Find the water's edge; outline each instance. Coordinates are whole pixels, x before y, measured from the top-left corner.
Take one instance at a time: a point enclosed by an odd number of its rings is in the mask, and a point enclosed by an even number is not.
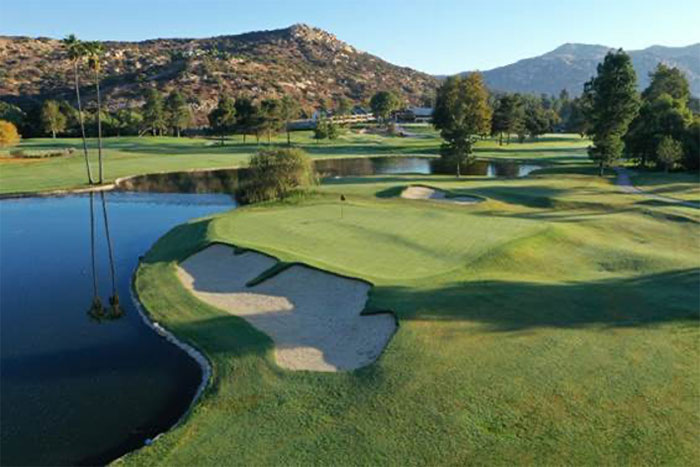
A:
[[[143,322],[169,343],[174,345],[182,350],[199,365],[202,373],[201,380],[195,393],[188,407],[175,423],[168,428],[147,441],[154,442],[163,435],[171,431],[183,423],[190,414],[198,402],[210,382],[212,373],[212,365],[204,353],[192,345],[179,339],[171,332],[152,319],[146,308],[139,299],[135,285],[136,279],[136,275],[141,264],[140,260],[133,273],[130,288],[130,297]],[[150,443],[129,451],[109,462],[110,465],[141,449],[147,448]]]

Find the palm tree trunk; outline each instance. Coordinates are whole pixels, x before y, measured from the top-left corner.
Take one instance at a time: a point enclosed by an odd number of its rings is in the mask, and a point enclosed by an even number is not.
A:
[[[103,182],[103,170],[102,147],[102,138],[101,115],[101,100],[99,82],[99,71],[95,70],[95,83],[96,89],[98,110],[97,113],[98,143],[98,161],[99,167],[98,180],[101,185]]]
[[[75,88],[77,100],[79,121],[81,132],[83,147],[85,161],[89,184],[93,184],[94,182],[92,177],[91,170],[88,157],[88,152],[85,131],[81,103],[79,88],[79,83],[78,66],[77,61],[74,64]]]
[[[111,277],[112,293],[112,297],[117,297],[116,282],[116,278],[115,265],[113,253],[113,249],[110,235],[106,205],[103,190],[100,193],[103,211],[103,215],[105,227],[105,231],[108,249],[110,266]]]
[[[457,178],[460,178],[461,176],[461,165],[460,161],[457,161]]]
[[[94,194],[92,191],[89,193],[90,205],[90,224],[91,246],[91,261],[92,267],[93,289],[93,303],[98,296],[97,273],[96,267],[95,246],[95,232],[94,209]]]

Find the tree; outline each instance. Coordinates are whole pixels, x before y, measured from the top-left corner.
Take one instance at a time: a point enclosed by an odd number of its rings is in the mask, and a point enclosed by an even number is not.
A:
[[[282,108],[279,100],[273,99],[264,99],[260,105],[260,110],[261,120],[260,131],[267,133],[268,145],[271,141],[271,133],[277,133],[281,129],[284,122],[282,116]]]
[[[684,143],[684,154],[683,165],[686,170],[691,170],[697,172],[700,168],[700,115],[695,115],[692,122],[686,130],[683,141]]]
[[[100,73],[101,67],[100,58],[104,53],[104,49],[100,42],[93,41],[85,44],[85,48],[88,58],[89,68],[93,71],[95,83],[97,102],[97,110],[96,114],[98,145],[98,183],[103,183],[103,169],[102,146],[101,102],[100,89]]]
[[[664,94],[670,95],[674,99],[682,101],[686,106],[690,95],[689,83],[682,71],[675,67],[669,67],[663,63],[659,63],[654,71],[649,73],[650,81],[650,85],[642,92],[642,98],[648,101],[652,101]]]
[[[631,123],[625,136],[626,152],[628,157],[637,159],[642,167],[646,166],[647,162],[657,162],[658,149],[661,142],[666,136],[678,141],[684,140],[686,129],[692,122],[693,118],[692,113],[687,106],[690,98],[688,82],[680,70],[659,63],[654,72],[650,73],[650,84],[642,93],[642,103],[638,114]]]
[[[498,98],[492,114],[491,131],[492,136],[499,135],[499,145],[503,145],[503,132],[510,132],[512,126],[511,123],[513,112],[516,102],[514,96],[510,94],[504,94]]]
[[[187,127],[191,121],[191,114],[184,97],[178,90],[173,90],[168,96],[165,102],[165,116],[168,126],[173,129],[173,133],[179,138],[181,134],[181,130]]]
[[[9,122],[15,125],[15,127],[20,128],[23,124],[26,118],[26,113],[19,107],[15,105],[0,101],[0,120],[4,120]]]
[[[139,130],[143,122],[143,117],[137,110],[133,109],[124,108],[118,110],[112,114],[112,121],[114,125],[114,129],[117,136],[121,136],[123,134],[138,134]]]
[[[683,139],[686,127],[692,122],[692,115],[681,100],[672,98],[669,94],[664,93],[652,100],[643,99],[639,113],[631,123],[624,139],[626,146],[626,152],[628,156],[639,160],[639,165],[643,167],[649,162],[655,162],[658,148],[662,140],[667,136],[679,141]]]
[[[531,138],[535,139],[540,135],[548,131],[550,127],[550,121],[548,113],[552,109],[545,110],[542,105],[540,100],[534,99],[528,99],[525,105],[525,119],[524,124],[527,132]]]
[[[52,134],[52,138],[56,139],[56,134],[65,131],[67,119],[65,115],[61,111],[58,102],[51,100],[46,100],[42,106],[41,115],[42,125],[45,131]]]
[[[143,119],[144,124],[151,130],[153,136],[156,136],[160,131],[161,135],[164,127],[165,127],[165,119],[163,99],[160,93],[155,89],[152,88],[147,91],[146,98],[142,111]]]
[[[15,125],[8,121],[0,120],[0,147],[5,147],[12,146],[18,144],[20,140],[20,136]]]
[[[318,183],[318,178],[312,161],[306,153],[299,149],[293,148],[283,148],[285,149],[264,150],[252,156],[249,162],[250,179],[240,197],[246,202],[258,202],[275,199],[284,199],[296,192],[302,192],[307,190],[312,186]]]
[[[340,132],[339,125],[335,123],[331,120],[323,116],[321,116],[317,121],[314,130],[314,139],[320,140],[321,139],[335,139],[339,136]]]
[[[351,114],[353,105],[351,100],[345,97],[342,97],[338,99],[335,111],[336,115],[342,116]]]
[[[377,119],[383,122],[390,117],[392,113],[400,107],[401,103],[400,98],[390,91],[380,91],[373,95],[370,101],[370,106]]]
[[[683,146],[680,141],[678,141],[669,136],[665,136],[660,143],[657,150],[659,162],[664,166],[666,173],[675,166],[674,165],[680,161],[683,155]]]
[[[290,122],[294,119],[298,118],[301,110],[299,103],[290,96],[284,96],[280,102],[280,116],[283,121],[287,136],[287,144],[291,146],[290,133]]]
[[[619,158],[623,151],[624,145],[622,138],[626,133],[630,123],[637,113],[639,106],[639,99],[636,88],[636,75],[630,58],[621,48],[617,52],[609,52],[597,68],[597,76],[590,81],[590,85],[586,86],[586,91],[590,96],[592,104],[588,117],[591,123],[591,133],[593,137],[593,146],[588,149],[589,157],[598,163],[601,177],[605,168],[610,166]]]
[[[246,97],[239,96],[235,101],[234,108],[235,106],[237,121],[237,130],[243,134],[243,141],[245,144],[246,133],[252,130],[257,124],[259,113],[257,106],[252,101],[252,100]]]
[[[582,138],[587,134],[590,128],[590,123],[587,117],[590,110],[590,100],[586,97],[582,96],[574,99],[570,103],[568,116],[565,120],[564,127],[566,132],[578,133]]]
[[[220,135],[220,140],[222,147],[224,144],[225,134],[234,130],[236,123],[236,112],[235,103],[233,99],[225,95],[219,99],[218,106],[211,111],[208,117],[210,125],[214,131]]]
[[[443,158],[456,166],[457,177],[461,176],[461,165],[469,162],[473,145],[476,140],[477,135],[489,133],[491,121],[491,110],[488,104],[488,93],[481,74],[476,72],[470,74],[465,78],[457,76],[447,78],[438,90],[435,109],[433,115],[433,124],[440,132],[444,142],[441,146],[440,152]]]
[[[84,156],[89,185],[94,183],[89,162],[82,109],[80,94],[79,75],[79,65],[85,56],[86,52],[84,45],[73,33],[62,40],[62,44],[67,53],[69,60],[73,63],[74,78],[74,82],[76,97],[78,108],[78,116],[82,139]]]

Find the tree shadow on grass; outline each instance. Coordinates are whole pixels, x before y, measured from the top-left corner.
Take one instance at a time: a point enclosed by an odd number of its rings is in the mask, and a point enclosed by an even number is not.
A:
[[[552,284],[548,283],[498,281],[480,281],[451,283],[438,288],[418,289],[403,287],[376,287],[372,294],[373,305],[379,308],[391,306],[398,314],[399,320],[438,321],[462,320],[484,323],[491,331],[511,331],[539,327],[554,327],[573,328],[599,325],[615,327],[639,327],[671,322],[697,322],[700,318],[700,269],[687,269],[630,278],[621,278],[596,281]]]

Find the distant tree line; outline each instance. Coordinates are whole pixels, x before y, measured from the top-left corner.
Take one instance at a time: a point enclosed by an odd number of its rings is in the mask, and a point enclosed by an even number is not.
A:
[[[514,134],[520,142],[553,131],[572,132],[591,137],[592,143],[588,150],[589,157],[597,163],[601,176],[606,168],[614,166],[621,157],[632,160],[642,167],[652,166],[669,170],[680,168],[697,171],[700,167],[700,101],[690,95],[688,81],[680,70],[661,64],[650,74],[651,84],[640,94],[636,89],[637,78],[629,56],[621,49],[607,54],[603,62],[598,65],[597,75],[585,83],[583,94],[572,100],[564,89],[558,97],[544,95],[536,96],[506,93],[489,94],[479,73],[447,78],[438,90],[433,115],[433,124],[440,132],[444,142],[440,150],[443,160],[460,174],[460,168],[473,159],[472,148],[478,138],[488,135],[498,138],[500,144],[509,144]]]

